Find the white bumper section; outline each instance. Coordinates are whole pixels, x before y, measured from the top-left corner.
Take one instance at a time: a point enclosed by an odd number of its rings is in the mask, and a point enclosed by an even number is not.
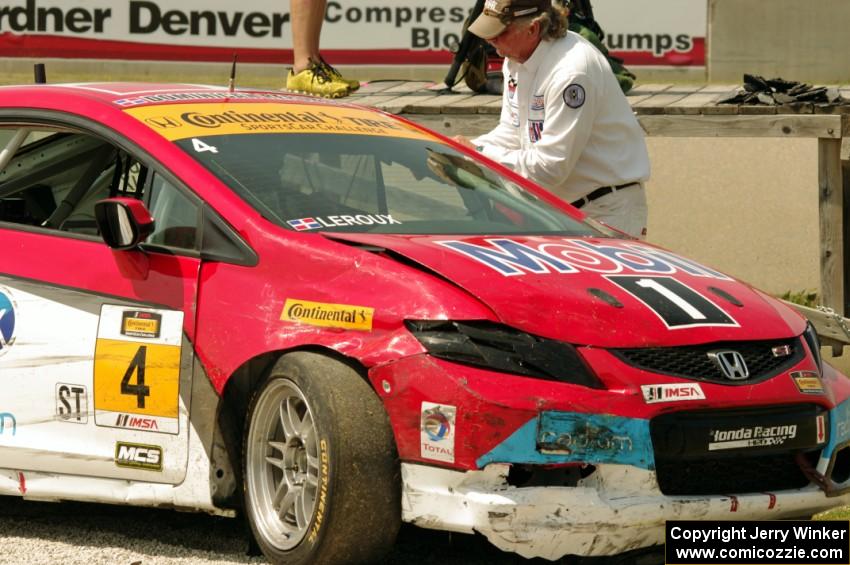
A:
[[[542,486],[517,488],[507,485],[508,465],[492,464],[480,471],[462,472],[415,464],[402,464],[403,489],[402,516],[404,520],[425,528],[470,533],[479,532],[498,548],[530,558],[539,557],[555,560],[567,555],[613,555],[640,548],[664,543],[665,520],[732,520],[800,518],[831,508],[850,503],[850,494],[828,499],[817,487],[811,486],[798,490],[730,496],[673,497],[664,495],[658,490],[654,472],[621,465],[600,465],[592,475],[575,487]]]

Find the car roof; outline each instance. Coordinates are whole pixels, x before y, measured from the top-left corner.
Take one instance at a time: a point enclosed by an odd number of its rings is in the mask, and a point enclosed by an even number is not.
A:
[[[107,122],[116,128],[120,122],[137,132],[139,126],[148,131],[160,129],[164,126],[152,127],[150,119],[160,107],[167,113],[176,111],[175,105],[240,105],[244,103],[254,104],[253,112],[266,112],[256,104],[270,104],[278,107],[270,112],[280,112],[280,106],[292,105],[293,109],[308,114],[315,110],[306,110],[304,106],[315,106],[319,114],[331,113],[337,115],[341,112],[355,112],[354,117],[362,124],[376,118],[395,123],[384,131],[385,135],[400,131],[433,138],[433,134],[424,132],[421,127],[402,118],[377,109],[341,101],[276,90],[248,89],[231,89],[225,86],[196,84],[129,82],[93,82],[89,83],[43,84],[0,86],[0,114],[8,114],[4,111],[19,109],[56,111],[81,115],[103,122]]]
[[[44,84],[0,86],[0,105],[7,101],[20,98],[28,99],[49,97],[75,99],[101,103],[122,108],[146,105],[209,102],[225,102],[246,100],[256,102],[265,101],[344,106],[349,104],[288,92],[257,89],[235,89],[231,91],[227,86],[172,83],[118,82],[93,82],[89,83]]]

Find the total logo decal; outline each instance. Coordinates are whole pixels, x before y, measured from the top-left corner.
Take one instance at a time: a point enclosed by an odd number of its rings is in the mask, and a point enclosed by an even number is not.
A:
[[[341,226],[366,225],[381,225],[402,224],[402,222],[395,220],[390,214],[366,214],[364,215],[335,215],[324,217],[313,217],[288,220],[287,224],[297,231],[305,231],[324,228],[331,228]]]
[[[703,400],[706,398],[702,389],[698,383],[642,385],[641,390],[643,394],[644,400],[647,404],[693,400]]]
[[[10,348],[14,341],[16,319],[15,306],[10,293],[6,288],[0,286],[0,356]]]
[[[421,458],[453,463],[455,459],[455,427],[457,410],[455,406],[443,405],[426,402],[422,402],[421,409]]]

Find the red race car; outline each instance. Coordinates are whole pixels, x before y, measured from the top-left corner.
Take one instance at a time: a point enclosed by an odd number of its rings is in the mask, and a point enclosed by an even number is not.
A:
[[[427,528],[482,534],[498,547],[528,557],[612,554],[662,543],[665,519],[775,519],[806,516],[850,501],[850,381],[821,361],[816,333],[806,320],[771,297],[713,269],[610,230],[510,172],[414,124],[378,111],[287,94],[183,85],[87,84],[0,87],[0,494],[176,508],[231,515],[242,509],[263,552],[274,563],[346,563],[373,559],[391,546],[402,520]]]

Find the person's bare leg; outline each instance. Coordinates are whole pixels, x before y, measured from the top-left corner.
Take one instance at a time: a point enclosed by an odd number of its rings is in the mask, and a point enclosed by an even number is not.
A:
[[[293,49],[293,69],[295,74],[309,68],[311,59],[318,61],[319,53],[320,32],[324,18],[327,0],[290,0],[290,20]]]
[[[307,25],[309,30],[309,34],[310,42],[309,46],[311,58],[317,61],[320,59],[320,42],[321,32],[325,16],[327,4],[327,0],[311,0],[312,7]]]

